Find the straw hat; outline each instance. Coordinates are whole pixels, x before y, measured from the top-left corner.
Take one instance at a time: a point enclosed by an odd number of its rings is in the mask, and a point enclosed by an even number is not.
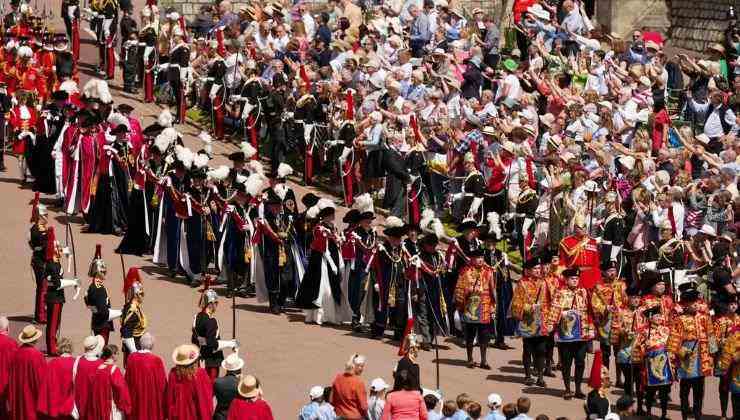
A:
[[[494,127],[490,126],[484,126],[482,130],[481,129],[482,134],[491,136],[495,136],[497,135],[497,131]]]
[[[252,375],[246,375],[241,378],[238,387],[238,392],[242,397],[247,398],[253,398],[259,396],[260,390],[256,378]]]
[[[42,331],[34,325],[26,325],[22,330],[18,337],[18,341],[24,344],[29,344],[34,342],[38,340],[42,335]]]
[[[235,351],[225,358],[221,363],[221,367],[226,371],[237,371],[242,369],[244,365],[244,360],[240,358]]]
[[[175,348],[172,354],[172,359],[174,364],[180,366],[186,366],[190,365],[194,363],[199,359],[200,355],[199,348],[194,345],[190,344],[185,344],[179,346]]]
[[[96,354],[100,354],[105,344],[105,341],[103,337],[99,335],[89,336],[84,339],[83,344],[83,348],[85,352],[90,353]]]
[[[721,54],[725,54],[725,49],[723,45],[718,43],[714,43],[707,48],[707,50],[712,50],[720,53]]]

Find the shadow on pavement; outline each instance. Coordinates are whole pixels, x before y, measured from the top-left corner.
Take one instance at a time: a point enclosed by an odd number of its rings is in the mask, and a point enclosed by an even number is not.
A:
[[[505,375],[497,374],[491,374],[486,377],[486,379],[498,382],[503,382],[523,384],[524,382],[524,377],[520,376]]]
[[[443,365],[454,366],[467,366],[467,361],[462,359],[458,359],[440,358],[439,360],[439,364]],[[436,363],[438,359],[433,359],[432,362]]]
[[[519,367],[507,366],[502,366],[500,369],[501,372],[510,373],[514,373],[523,374],[524,372],[524,368]]]
[[[545,395],[557,397],[562,398],[564,391],[563,389],[554,388],[532,387],[526,387],[522,389],[522,393],[533,395]]]

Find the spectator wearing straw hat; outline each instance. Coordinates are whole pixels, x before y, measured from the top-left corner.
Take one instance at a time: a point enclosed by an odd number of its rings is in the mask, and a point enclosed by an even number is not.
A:
[[[238,356],[238,353],[234,352],[229,355],[221,362],[221,366],[227,374],[223,377],[216,379],[213,386],[214,394],[216,398],[217,402],[214,415],[214,420],[226,420],[230,405],[234,399],[238,394],[238,386],[244,364],[244,360]]]
[[[265,400],[262,399],[262,392],[258,379],[252,375],[246,375],[241,378],[238,387],[238,392],[239,396],[232,401],[228,414],[228,419],[233,420],[241,419],[262,420],[273,420],[272,410]]]
[[[186,344],[176,347],[172,354],[172,360],[175,366],[169,371],[168,384],[165,395],[165,405],[169,418],[187,418],[195,420],[210,420],[213,416],[213,388],[211,380],[205,370],[199,366],[200,352],[197,346],[190,344]]]
[[[34,325],[28,325],[23,328],[18,337],[20,346],[14,355],[9,367],[8,390],[7,389],[9,420],[37,420],[36,399],[40,386],[45,377],[47,367],[43,354],[35,347],[43,332]]]

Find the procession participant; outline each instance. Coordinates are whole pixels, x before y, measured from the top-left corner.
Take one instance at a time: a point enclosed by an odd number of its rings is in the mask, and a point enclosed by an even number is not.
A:
[[[42,335],[42,331],[33,325],[28,325],[23,328],[18,337],[20,345],[13,355],[13,359],[9,365],[7,396],[9,420],[34,420],[38,418],[37,407],[37,397],[42,384],[46,381],[47,365],[43,355],[35,346]]]
[[[150,159],[155,159],[155,153],[158,157],[162,154],[152,152],[156,149],[155,145],[150,146],[148,141],[142,141],[138,148],[134,146],[132,150],[133,163],[130,167],[132,186],[129,198],[127,220],[127,229],[115,252],[119,254],[135,255],[140,256],[148,252],[150,248],[151,236],[151,225],[154,219],[152,215],[153,207],[151,201],[153,190],[152,185],[157,179],[157,175],[154,171],[158,165],[150,165]],[[135,119],[130,118],[130,122],[133,128]],[[142,138],[148,135],[142,133]]]
[[[54,40],[51,34],[43,34],[42,48],[36,50],[34,54],[33,61],[34,65],[40,70],[39,74],[42,78],[47,95],[50,95],[55,90],[55,86],[57,83],[55,69],[56,56],[54,52]]]
[[[19,161],[19,166],[22,182],[28,182],[31,174],[30,170],[33,164],[30,160],[36,135],[36,129],[38,122],[38,114],[34,106],[32,95],[28,92],[19,92],[16,97],[18,103],[10,110],[9,121],[14,140],[13,145],[13,152],[17,154]]]
[[[121,336],[123,344],[124,362],[124,367],[126,367],[129,356],[140,349],[140,338],[146,333],[148,324],[147,318],[141,306],[144,298],[144,290],[142,281],[138,267],[130,267],[125,277],[123,289],[125,299],[125,303],[122,310],[121,323]]]
[[[362,194],[355,199],[356,221],[357,226],[345,232],[346,243],[352,243],[354,247],[352,258],[349,265],[348,296],[353,313],[353,327],[358,328],[361,317],[361,304],[367,291],[362,289],[369,274],[368,265],[377,251],[378,238],[373,225],[373,220],[375,220],[374,207],[371,196],[367,194]]]
[[[661,306],[657,305],[648,308],[643,311],[643,315],[647,320],[647,324],[637,327],[637,332],[632,349],[632,360],[634,364],[640,364],[645,382],[643,385],[645,389],[646,412],[637,414],[652,416],[652,409],[657,393],[660,400],[661,410],[661,418],[666,419],[667,415],[668,401],[671,385],[674,379],[673,368],[671,364],[671,356],[668,352],[670,330],[664,319]]]
[[[136,86],[136,80],[138,64],[139,59],[138,54],[139,47],[138,34],[134,25],[133,31],[127,37],[123,38],[122,51],[123,53],[121,58],[123,62],[123,68],[124,92],[134,94],[138,94],[138,89]]]
[[[144,47],[141,55],[143,71],[143,75],[144,103],[149,103],[154,102],[155,69],[157,66],[157,50],[156,48],[157,36],[155,28],[151,27],[144,27],[141,32],[140,38],[143,39]]]
[[[574,234],[566,237],[560,242],[560,264],[568,268],[576,268],[580,274],[580,286],[590,291],[601,279],[600,258],[597,241],[589,235],[587,231],[586,218],[578,214],[574,221]]]
[[[178,26],[173,29],[173,45],[169,52],[169,63],[167,69],[167,79],[172,87],[175,98],[175,104],[176,108],[175,115],[175,124],[184,124],[187,108],[186,90],[188,89],[188,83],[190,55],[190,50],[185,40],[185,35],[182,29]]]
[[[238,394],[238,387],[244,365],[244,360],[239,357],[237,352],[232,353],[222,361],[221,366],[227,374],[223,377],[217,378],[214,382],[213,388],[216,401],[216,405],[214,415],[214,420],[226,420],[230,405],[234,399]]]
[[[175,365],[169,372],[165,394],[165,412],[169,418],[187,418],[195,420],[211,420],[213,416],[213,395],[212,380],[203,368],[199,367],[200,353],[197,346],[190,344],[184,344],[174,349],[172,356],[172,360]]]
[[[419,304],[425,305],[426,323],[419,323],[418,328],[423,339],[420,345],[423,350],[430,350],[432,345],[436,341],[435,337],[439,334],[446,336],[449,331],[447,312],[447,304],[445,300],[442,282],[446,272],[443,253],[437,249],[439,241],[435,233],[427,233],[419,240],[420,254],[419,252],[420,266],[419,264],[421,286],[424,292],[424,301]],[[418,318],[414,325],[417,326]]]
[[[643,286],[643,295],[641,301],[641,312],[654,306],[660,306],[661,310],[661,314],[665,314],[660,320],[667,321],[666,317],[673,314],[675,305],[672,297],[667,294],[665,280],[655,271],[650,270],[642,273],[640,282]],[[642,325],[646,325],[648,320],[640,316],[638,319],[638,328]]]
[[[17,22],[19,22],[21,18],[21,15],[19,7],[22,0],[11,0],[10,5],[11,11],[3,16],[3,26],[6,30],[11,28],[15,26]]]
[[[70,215],[81,213],[86,216],[89,212],[92,194],[92,188],[99,147],[95,139],[95,128],[99,119],[93,111],[86,110],[77,114],[76,122],[68,127],[64,134],[64,138],[61,149],[63,160],[62,177],[64,184],[65,212]]]
[[[115,47],[117,40],[117,27],[116,23],[118,18],[118,0],[100,0],[92,3],[91,8],[99,14],[100,24],[98,31],[99,64],[97,73],[105,79],[110,80],[114,79],[115,75],[116,60]]]
[[[537,257],[532,257],[524,263],[523,267],[525,271],[514,291],[511,307],[512,316],[518,321],[516,331],[518,336],[522,337],[523,341],[522,359],[525,373],[525,385],[536,385],[542,387],[546,386],[543,377],[545,368],[546,348],[546,340],[549,334],[548,316],[551,303],[551,297],[542,274],[542,260]],[[534,372],[537,377],[536,382],[531,375],[532,361],[534,361]]]
[[[64,21],[67,38],[72,40],[72,53],[75,61],[79,60],[80,44],[80,13],[79,0],[63,0],[61,4],[61,15]]]
[[[203,360],[208,377],[213,381],[219,376],[219,367],[224,358],[222,349],[239,347],[237,340],[221,340],[218,320],[214,317],[218,306],[218,296],[214,290],[210,288],[210,285],[206,282],[199,301],[199,306],[200,310],[194,317],[192,328],[192,338],[191,342],[195,345],[199,346],[198,357]]]
[[[456,285],[454,302],[463,324],[467,355],[467,367],[472,368],[479,367],[485,370],[490,370],[486,356],[490,332],[497,303],[495,295],[496,281],[493,269],[485,263],[483,257],[484,251],[479,248],[469,253],[469,260],[460,272]],[[480,364],[476,364],[473,359],[474,342],[476,338],[480,349]]]
[[[689,416],[689,392],[693,393],[693,399],[692,410],[694,418],[701,419],[704,394],[705,377],[712,375],[713,371],[713,356],[717,351],[717,342],[710,316],[699,311],[699,291],[695,289],[687,289],[681,293],[680,302],[683,311],[675,319],[670,322],[670,333],[668,343],[668,351],[673,357],[676,364],[676,375],[679,380],[681,409],[683,420]]]
[[[448,268],[448,273],[445,291],[445,299],[449,302],[453,302],[458,277],[461,270],[469,261],[471,253],[481,248],[481,243],[477,236],[479,229],[478,223],[474,220],[470,219],[466,219],[458,225],[456,230],[462,234],[453,240],[447,249],[445,257],[445,262]],[[449,323],[452,329],[451,333],[462,338],[462,331],[458,331],[455,326],[454,311],[448,311]]]
[[[640,367],[635,365],[632,361],[631,353],[636,333],[638,313],[640,302],[640,298],[639,289],[635,287],[628,287],[625,292],[627,299],[626,305],[617,308],[611,319],[611,323],[610,344],[613,350],[619,378],[621,373],[624,377],[623,388],[626,395],[636,395],[638,398],[638,407],[642,410],[642,394],[639,390],[641,382]]]
[[[627,302],[626,289],[626,285],[622,278],[618,278],[619,267],[618,262],[613,260],[608,263],[605,274],[602,278],[604,284],[597,284],[592,291],[591,296],[591,302],[592,312],[598,335],[598,339],[602,353],[602,359],[604,368],[610,370],[610,362],[612,354],[612,347],[611,330],[614,318],[617,314],[619,309],[626,306]]]
[[[659,241],[649,243],[645,256],[645,260],[647,265],[654,262],[656,269],[669,290],[675,290],[674,275],[675,271],[686,268],[687,254],[687,250],[684,243],[679,237],[675,236],[672,226],[673,226],[669,220],[664,220],[659,226]]]
[[[271,149],[269,155],[271,162],[271,169],[270,173],[274,176],[280,177],[278,170],[288,154],[291,150],[286,140],[286,130],[284,124],[285,97],[287,92],[287,83],[286,76],[281,73],[276,73],[272,78],[272,88],[267,93],[267,97],[264,103],[265,121],[267,123],[269,140]]]
[[[64,289],[70,287],[74,287],[76,291],[74,299],[76,299],[80,284],[78,278],[68,279],[63,278],[64,270],[61,264],[61,259],[63,254],[63,250],[55,238],[53,226],[51,227],[47,238],[49,242],[46,249],[47,255],[47,259],[45,273],[47,283],[45,300],[47,307],[46,311],[48,318],[46,333],[46,351],[49,356],[57,356],[57,338],[60,327],[62,310],[63,305],[65,301]]]
[[[404,254],[402,246],[402,238],[407,230],[402,220],[394,216],[390,216],[385,220],[383,232],[385,239],[384,243],[378,245],[375,256],[371,256],[372,262],[373,278],[368,283],[365,299],[365,307],[371,307],[374,312],[370,338],[377,339],[383,338],[387,325],[393,326],[393,340],[400,341],[407,322],[407,287],[406,270],[408,266],[408,258]]]
[[[458,212],[458,220],[468,219],[472,219],[482,223],[484,216],[482,209],[483,197],[486,186],[485,181],[481,173],[477,170],[475,156],[469,152],[464,155],[464,167],[467,175],[463,182],[461,195]]]
[[[91,279],[91,283],[87,290],[84,300],[88,308],[92,312],[91,323],[92,334],[101,336],[107,344],[111,330],[113,332],[113,320],[119,318],[122,314],[120,310],[112,309],[109,298],[107,289],[104,284],[107,272],[107,266],[101,255],[101,245],[96,245],[96,250],[88,271],[88,275]]]
[[[9,336],[9,322],[8,317],[0,316],[0,415],[7,419],[8,401],[7,388],[9,377],[9,368],[15,352],[18,346],[15,340]]]
[[[318,210],[317,216],[319,223],[314,227],[313,232],[307,269],[296,298],[296,303],[299,308],[304,309],[305,317],[305,322],[321,324],[325,323],[336,324],[351,321],[351,311],[346,294],[342,289],[341,280],[341,271],[343,267],[343,261],[341,257],[340,243],[336,233],[334,224],[335,206],[331,200],[323,198],[315,205]]]
[[[75,56],[74,36],[73,39],[73,52],[68,51],[69,43],[67,36],[61,34],[57,34],[54,39],[54,67],[56,79],[53,88],[66,91],[71,95],[74,93],[67,90],[64,86],[72,84],[76,87],[78,77],[77,64],[76,64],[78,56]],[[75,105],[79,105],[79,91],[77,91],[77,95],[73,98]],[[79,54],[79,36],[77,39],[77,54]]]
[[[130,177],[129,156],[130,148],[128,142],[128,120],[120,114],[112,113],[107,120],[110,124],[110,128],[106,129],[99,138],[104,140],[98,143],[99,151],[97,165],[97,172],[94,182],[95,193],[88,219],[89,224],[87,232],[91,233],[114,234],[122,237],[127,226],[127,215]]]
[[[715,356],[715,371],[714,375],[720,377],[719,382],[718,391],[720,403],[721,417],[727,419],[727,408],[731,391],[730,383],[732,379],[730,376],[720,371],[719,366],[723,356],[725,345],[732,336],[732,331],[740,326],[740,316],[737,312],[738,308],[737,297],[731,298],[721,295],[716,297],[713,303],[714,312],[713,321],[713,326],[717,339],[717,345],[718,351]]]
[[[103,337],[99,336],[87,336],[83,342],[83,355],[76,357],[74,363],[72,377],[75,393],[75,406],[79,414],[79,419],[87,419],[87,413],[88,403],[92,390],[92,381],[98,368],[103,362],[99,357],[105,345],[105,341]]]
[[[180,200],[186,184],[187,167],[179,157],[171,164],[172,169],[160,178],[162,189],[161,197],[159,201],[159,210],[155,220],[155,237],[154,252],[152,260],[155,264],[166,263],[170,276],[174,278],[181,268],[180,259],[180,238],[182,229],[183,211],[183,204]],[[168,135],[164,130],[157,139]]]
[[[33,52],[31,48],[27,46],[23,46],[18,49],[17,59],[15,69],[18,79],[16,94],[22,91],[28,91],[31,95],[31,100],[42,104],[46,102],[48,96],[51,92],[47,88],[47,83],[44,75],[38,67],[37,63],[33,62]]]
[[[56,159],[54,155],[67,120],[64,109],[70,95],[65,91],[59,90],[52,93],[51,97],[52,101],[44,105],[41,112],[39,124],[39,131],[34,149],[34,155],[32,171],[35,180],[33,190],[48,194],[61,196],[62,192],[57,190],[59,184],[56,171],[49,171],[49,168],[54,167]]]
[[[486,215],[488,224],[481,227],[481,232],[478,239],[482,241],[485,252],[485,262],[494,269],[496,277],[496,291],[497,301],[495,319],[495,339],[492,347],[503,350],[508,350],[513,348],[505,343],[505,337],[515,335],[516,321],[511,315],[511,308],[514,292],[511,277],[509,273],[509,267],[510,263],[507,255],[502,250],[498,249],[498,243],[501,238],[501,228],[497,213],[491,212]]]
[[[609,266],[609,263],[613,261],[617,263],[617,272],[621,272],[623,265],[622,251],[627,234],[624,218],[624,214],[619,203],[618,193],[614,191],[608,191],[605,197],[606,216],[603,222],[602,240],[599,245],[599,250],[601,257],[601,266],[602,270]],[[608,369],[609,366],[607,354],[604,364]]]
[[[283,231],[278,220],[282,202],[273,189],[269,189],[264,203],[265,207],[264,217],[257,220],[256,231],[251,241],[259,247],[263,263],[265,284],[268,294],[270,310],[273,314],[280,314],[286,297],[285,289],[281,285],[281,278],[280,274],[285,268],[287,262],[286,247],[287,232]]]
[[[546,289],[551,302],[560,287],[565,284],[565,280],[562,274],[563,268],[559,262],[559,252],[548,249],[546,249],[542,257],[543,272],[545,276]],[[555,366],[553,359],[555,347],[555,329],[550,325],[550,332],[546,339],[546,345],[547,351],[545,363],[545,371],[544,376],[551,377],[555,377],[553,370]]]
[[[233,198],[230,203],[225,209],[220,228],[221,240],[219,246],[217,264],[222,274],[227,280],[230,293],[246,293],[246,286],[248,282],[247,269],[253,257],[247,222],[248,220],[247,205],[249,197],[244,183],[234,181],[233,188]],[[243,285],[244,289],[237,291],[238,287]]]
[[[65,337],[59,339],[57,348],[58,356],[48,360],[46,376],[39,389],[37,408],[38,412],[43,415],[45,419],[64,420],[72,419],[75,411],[75,391],[73,377],[73,369],[76,358],[72,355],[73,347],[71,340]]]
[[[36,288],[34,316],[34,321],[39,324],[45,324],[47,320],[46,306],[44,304],[44,300],[47,290],[46,264],[48,257],[49,234],[51,229],[48,225],[48,213],[45,205],[38,203],[38,193],[36,193],[31,219],[32,224],[29,235],[29,246],[32,250],[31,265],[36,283]]]
[[[724,343],[718,365],[718,369],[721,374],[728,376],[730,383],[729,385],[732,396],[732,401],[733,415],[735,418],[740,411],[740,363],[737,359],[737,355],[740,354],[740,327],[735,326],[730,332],[728,337]]]
[[[209,252],[212,248],[209,243],[216,240],[210,218],[211,209],[208,203],[210,196],[210,190],[206,188],[205,184],[207,177],[205,170],[209,157],[204,153],[199,153],[194,156],[193,166],[188,175],[190,181],[184,190],[184,199],[189,212],[183,215],[180,251],[183,269],[192,287],[197,287],[202,281],[202,276],[206,275],[210,257]]]
[[[525,176],[519,176],[520,188],[520,192],[516,200],[514,210],[516,217],[516,235],[518,248],[522,256],[527,259],[531,256],[533,249],[537,244],[534,237],[536,227],[535,220],[538,204],[538,200],[537,191],[530,187]]]
[[[86,415],[92,419],[123,418],[128,416],[131,406],[131,401],[128,388],[120,369],[115,365],[118,352],[117,346],[113,345],[108,345],[104,347],[101,356],[102,363],[96,370],[92,380]]]
[[[6,115],[8,114],[12,107],[11,101],[12,97],[8,92],[7,85],[4,81],[0,81],[0,172],[4,172],[6,168],[4,161],[7,139],[6,127],[7,119]]]
[[[131,399],[131,409],[127,418],[131,420],[140,420],[165,418],[165,393],[167,374],[162,358],[152,353],[155,338],[147,332],[140,337],[137,351],[129,355],[126,362],[125,379]]]
[[[567,283],[557,291],[553,298],[549,316],[549,324],[555,329],[555,340],[558,346],[562,363],[563,382],[565,386],[564,399],[569,400],[573,398],[584,399],[585,395],[581,389],[585,367],[585,360],[588,344],[595,336],[595,331],[590,314],[590,304],[588,290],[579,284],[581,280],[580,273],[577,268],[569,268],[562,272]],[[575,383],[575,395],[571,390],[571,380],[572,376]],[[574,377],[571,374],[571,367],[575,363]]]

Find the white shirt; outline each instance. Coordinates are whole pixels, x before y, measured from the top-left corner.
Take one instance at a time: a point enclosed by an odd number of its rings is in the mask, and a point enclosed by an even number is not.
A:
[[[301,16],[303,22],[307,37],[309,40],[313,40],[316,32],[316,24],[313,18],[310,13],[306,13]]]

